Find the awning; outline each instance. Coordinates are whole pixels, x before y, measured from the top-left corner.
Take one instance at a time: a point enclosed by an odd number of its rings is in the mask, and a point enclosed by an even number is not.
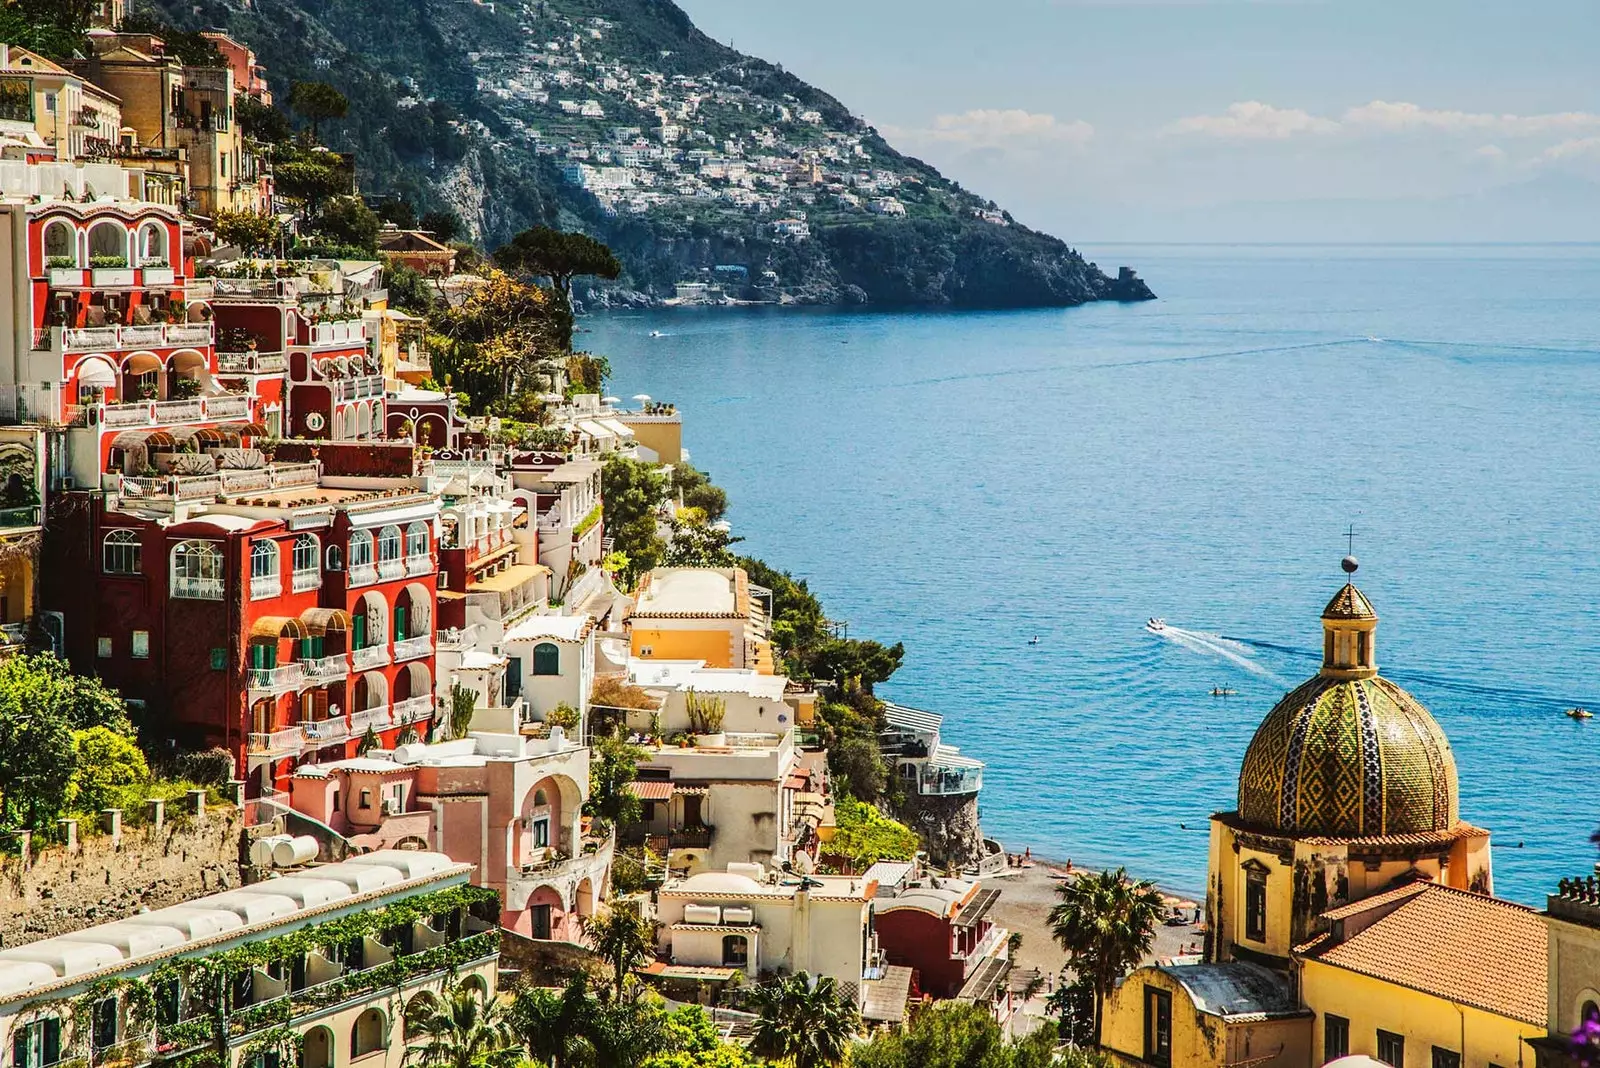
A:
[[[324,635],[329,631],[341,632],[350,630],[351,619],[348,613],[343,610],[332,608],[312,608],[301,613],[300,619],[312,635]]]
[[[984,959],[977,969],[971,974],[957,995],[956,1001],[985,1002],[991,1001],[1011,967],[1011,962],[1007,959],[999,957],[989,957]]]
[[[220,424],[219,429],[243,436],[257,437],[268,435],[268,430],[263,424],[256,422],[232,422]]]
[[[544,573],[549,574],[551,570],[543,565],[527,564],[516,564],[508,567],[503,571],[493,576],[470,583],[467,588],[467,593],[496,592],[506,592],[517,588]]]
[[[619,438],[631,438],[635,436],[633,430],[617,420],[610,418],[602,418],[596,421],[604,427],[608,429]]]
[[[301,620],[293,617],[275,616],[265,616],[256,620],[249,633],[252,638],[262,638],[277,639],[283,637],[298,639],[307,636],[307,628]]]
[[[939,768],[956,769],[981,769],[986,766],[983,761],[961,755],[955,747],[946,746],[941,744],[936,749],[929,762],[931,766]]]
[[[863,984],[865,997],[862,1012],[863,1018],[871,1021],[894,1024],[903,1022],[906,1014],[906,1004],[909,997],[913,969],[903,966],[887,966],[881,979],[867,981]]]
[[[668,801],[674,793],[674,783],[670,781],[650,780],[635,780],[629,784],[629,792],[642,801]]]
[[[1000,896],[1001,890],[992,888],[982,888],[963,905],[952,922],[955,927],[969,928],[977,925],[992,908]]]
[[[218,427],[180,427],[174,429],[170,432],[175,442],[180,444],[193,440],[210,444],[222,445],[226,443],[227,437],[223,430]]]
[[[162,430],[129,430],[118,433],[111,443],[112,447],[125,449],[134,448],[149,448],[156,447],[175,448],[177,443],[169,432]]]
[[[596,438],[613,438],[617,436],[614,432],[595,420],[580,420],[577,424],[580,430]]]
[[[884,707],[885,720],[889,726],[915,732],[928,733],[939,731],[942,723],[942,715],[887,702]]]

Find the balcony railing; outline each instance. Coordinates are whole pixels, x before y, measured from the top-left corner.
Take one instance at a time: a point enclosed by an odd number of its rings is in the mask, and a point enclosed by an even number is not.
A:
[[[267,691],[282,691],[295,688],[304,680],[304,670],[299,661],[267,668],[250,668],[249,684],[250,690]]]
[[[284,488],[317,485],[318,469],[315,463],[275,465],[258,469],[224,470],[213,474],[184,476],[174,475],[149,477],[109,474],[102,476],[102,489],[114,491],[130,499],[171,499],[179,501],[207,499],[220,495],[235,495]],[[300,574],[296,574],[294,589],[303,593]],[[320,572],[316,572],[317,584],[303,589],[316,589],[320,584]]]
[[[37,505],[12,508],[0,508],[0,530],[29,527],[40,525],[41,508]]]
[[[349,345],[366,342],[366,331],[364,322],[360,320],[346,320],[337,322],[320,323],[312,326],[310,334],[310,345],[317,346]]]
[[[247,418],[249,414],[249,398],[243,395],[220,395],[206,398],[205,409],[207,417],[216,419],[235,418]]]
[[[285,353],[281,351],[271,352],[246,351],[242,352],[218,352],[219,371],[223,373],[281,373],[287,369],[287,361]]]
[[[107,428],[119,428],[174,425],[220,419],[234,419],[247,417],[249,412],[249,398],[242,395],[221,394],[211,397],[165,400],[144,400],[122,403],[103,404],[98,406],[98,421]]]
[[[412,722],[417,722],[430,718],[433,712],[434,706],[432,697],[428,694],[396,701],[393,706],[393,716],[394,722],[401,724]]]
[[[341,401],[382,396],[384,392],[384,378],[380,375],[337,380],[335,392],[336,398]]]
[[[364,733],[369,727],[375,730],[385,729],[393,724],[390,707],[386,705],[352,712],[350,716],[350,727],[352,735],[359,735]]]
[[[174,598],[217,600],[223,600],[223,580],[219,577],[198,577],[174,575],[171,584],[171,593]]]
[[[252,576],[251,581],[251,600],[274,598],[281,595],[282,589],[281,579],[279,575],[274,574],[263,576]]]
[[[393,660],[397,663],[433,654],[433,640],[431,635],[423,635],[395,641]]]
[[[180,324],[117,325],[79,328],[52,327],[36,331],[35,349],[59,348],[65,352],[99,352],[129,350],[154,347],[203,346],[211,344],[214,326],[210,323],[184,323]]]
[[[406,571],[404,564],[399,558],[389,560],[380,560],[377,566],[378,577],[386,581],[395,580],[405,577]]]
[[[405,558],[405,575],[410,576],[420,576],[434,572],[434,567],[431,556],[425,555],[419,556],[409,556]]]
[[[309,680],[343,679],[349,672],[349,657],[343,653],[317,658],[302,659],[299,663],[303,666],[305,675]]]
[[[265,733],[250,733],[247,744],[249,753],[258,756],[274,756],[298,753],[304,742],[304,734],[301,728],[297,726],[291,728]]]
[[[322,586],[322,577],[320,569],[293,571],[291,578],[291,587],[294,592],[306,592],[318,589]]]
[[[351,729],[345,717],[340,716],[318,721],[302,721],[300,725],[309,743],[321,745],[342,741],[351,737]]]
[[[390,662],[389,650],[385,644],[377,644],[353,650],[351,657],[352,666],[357,671],[384,666]]]
[[[353,587],[370,584],[376,582],[378,578],[377,568],[371,564],[351,564],[348,571],[349,579],[349,585]]]

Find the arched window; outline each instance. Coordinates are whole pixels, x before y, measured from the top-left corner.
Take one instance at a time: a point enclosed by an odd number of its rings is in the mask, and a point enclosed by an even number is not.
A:
[[[370,566],[373,562],[373,539],[370,531],[361,530],[351,532],[349,543],[349,563],[352,568]]]
[[[405,554],[408,560],[426,559],[429,555],[429,533],[427,524],[422,521],[415,521],[408,526],[405,537]]]
[[[70,224],[63,220],[56,220],[46,225],[43,237],[46,266],[73,267],[80,265],[77,254],[74,229]],[[61,261],[70,260],[70,264]]]
[[[337,545],[330,545],[327,550],[327,569],[335,571],[341,570],[343,566],[343,556],[341,548]]]
[[[151,223],[140,230],[140,265],[151,266],[164,266],[168,265],[167,242],[167,234],[165,228],[159,224]]]
[[[177,598],[219,600],[223,599],[223,557],[214,542],[191,540],[179,543],[172,551],[171,578],[171,596]]]
[[[294,591],[303,591],[319,588],[321,584],[321,575],[319,567],[320,547],[317,537],[310,533],[302,533],[295,538],[292,550],[292,582]]]
[[[375,1008],[364,1011],[358,1018],[351,1032],[351,1057],[359,1057],[383,1048],[386,1043],[387,1024],[382,1012]]]
[[[533,674],[537,676],[551,676],[561,674],[560,667],[560,654],[559,649],[555,644],[546,642],[535,645],[533,661]]]
[[[436,997],[430,991],[422,991],[411,998],[404,1008],[404,1038],[409,1040],[421,1037],[423,1024],[433,1015],[438,1005]]]
[[[1593,1001],[1585,1001],[1581,1009],[1581,1022],[1600,1021],[1600,1005]]]
[[[136,575],[142,573],[141,546],[139,536],[135,531],[127,529],[117,529],[109,532],[104,539],[103,548],[103,571],[108,574]]]
[[[377,547],[377,559],[380,564],[391,561],[398,561],[401,555],[402,538],[399,528],[394,525],[389,525],[382,528],[378,536]]]
[[[541,808],[548,807],[548,798],[545,789],[537,789],[534,795],[533,802],[534,808]]]
[[[94,225],[89,232],[90,266],[115,267],[128,267],[129,249],[129,233],[122,224],[106,220]]]
[[[746,936],[730,934],[723,937],[723,967],[745,967],[748,962],[748,941]]]
[[[276,596],[281,592],[281,581],[279,559],[279,550],[276,542],[268,539],[254,541],[251,550],[251,593],[252,599]]]

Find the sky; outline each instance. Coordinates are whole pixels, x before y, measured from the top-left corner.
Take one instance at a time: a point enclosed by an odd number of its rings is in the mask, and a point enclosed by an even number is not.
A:
[[[1030,224],[1076,243],[1136,241],[1600,241],[1600,0],[797,0],[678,0],[705,33],[778,64],[837,97],[903,152],[919,156]]]

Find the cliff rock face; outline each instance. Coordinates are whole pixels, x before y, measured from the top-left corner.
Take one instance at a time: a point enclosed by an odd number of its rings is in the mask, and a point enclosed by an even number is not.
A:
[[[665,300],[683,280],[715,283],[728,298],[766,302],[1003,308],[1153,298],[1137,278],[1113,278],[1053,236],[1033,231],[920,160],[901,154],[837,99],[771,63],[738,52],[702,34],[672,0],[500,0],[492,4],[437,0],[273,0],[272,4],[219,0],[141,0],[140,9],[185,29],[223,28],[256,51],[281,102],[293,81],[329,81],[349,98],[349,114],[322,129],[332,148],[356,153],[362,193],[406,198],[420,211],[447,207],[458,211],[469,234],[492,248],[535,223],[584,230],[613,246],[625,268],[615,296],[594,292],[591,305]]]
[[[982,855],[983,837],[979,821],[977,794],[943,796],[910,794],[901,808],[898,817],[922,837],[933,862],[956,868],[976,865]]]

